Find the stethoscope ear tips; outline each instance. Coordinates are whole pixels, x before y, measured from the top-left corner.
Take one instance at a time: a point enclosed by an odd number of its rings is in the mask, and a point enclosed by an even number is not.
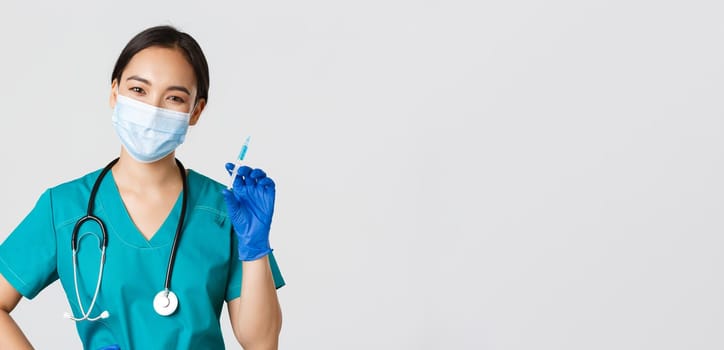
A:
[[[90,318],[86,315],[85,315],[81,318],[76,318],[71,314],[69,312],[65,312],[63,315],[64,318],[77,322],[85,320],[92,321],[96,321],[100,319],[105,319],[109,318],[110,315],[108,311],[103,311],[100,315],[94,318]]]

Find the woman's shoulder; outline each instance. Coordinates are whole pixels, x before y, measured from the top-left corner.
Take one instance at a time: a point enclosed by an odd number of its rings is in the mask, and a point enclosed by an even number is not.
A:
[[[206,194],[211,194],[220,195],[224,187],[221,183],[207,176],[192,169],[188,169],[188,177],[187,179],[190,187],[198,192]]]
[[[58,184],[48,189],[48,192],[52,192],[54,196],[61,196],[83,194],[89,193],[92,188],[102,169],[101,167],[76,178]]]
[[[204,207],[216,209],[223,213],[226,213],[222,192],[225,186],[219,182],[205,175],[190,169],[188,169],[188,179],[187,177],[191,197],[197,207]]]
[[[38,199],[34,210],[39,208],[47,210],[53,217],[53,221],[61,223],[67,220],[74,219],[82,215],[86,211],[88,200],[93,184],[101,171],[98,169],[71,180],[63,182],[57,185],[46,188]]]

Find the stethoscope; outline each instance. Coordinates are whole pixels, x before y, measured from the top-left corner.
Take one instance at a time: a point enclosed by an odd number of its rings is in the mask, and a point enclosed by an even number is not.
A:
[[[77,221],[72,232],[71,244],[72,248],[74,286],[77,300],[82,316],[77,318],[71,313],[65,313],[64,317],[77,322],[85,320],[92,321],[108,318],[110,314],[107,310],[95,317],[89,317],[96,303],[100,287],[105,263],[105,254],[108,242],[108,237],[105,226],[101,219],[93,215],[93,211],[96,195],[102,180],[111,168],[118,162],[119,158],[115,158],[103,169],[93,185],[88,204],[87,214]],[[101,253],[98,278],[94,293],[87,311],[86,312],[80,298],[77,277],[77,252],[78,248],[77,237],[81,225],[90,221],[95,222],[100,228],[103,237],[99,242]],[[167,316],[173,314],[178,307],[178,299],[175,293],[170,290],[170,282],[175,259],[178,241],[182,231],[187,204],[188,188],[185,168],[177,158],[176,163],[179,169],[183,184],[182,207],[167,267],[164,285],[164,289],[156,294],[153,301],[154,310],[161,316]]]

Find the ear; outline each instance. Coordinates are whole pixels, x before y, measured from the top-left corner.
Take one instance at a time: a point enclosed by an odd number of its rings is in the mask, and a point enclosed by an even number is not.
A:
[[[197,103],[195,108],[190,117],[189,125],[194,126],[192,125],[196,125],[200,117],[200,116],[206,105],[206,100],[202,98]]]
[[[119,80],[115,79],[112,82],[111,87],[111,91],[109,100],[109,104],[111,108],[111,109],[115,108],[116,100],[117,100],[118,86],[118,81]]]

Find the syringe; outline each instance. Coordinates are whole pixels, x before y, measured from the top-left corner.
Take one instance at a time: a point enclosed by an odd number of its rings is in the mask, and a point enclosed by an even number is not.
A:
[[[230,177],[230,181],[228,187],[229,190],[232,190],[234,181],[237,175],[238,168],[241,166],[242,161],[243,161],[248,148],[248,146],[250,142],[250,136],[248,136],[245,140],[245,141],[235,162],[233,170]]]

